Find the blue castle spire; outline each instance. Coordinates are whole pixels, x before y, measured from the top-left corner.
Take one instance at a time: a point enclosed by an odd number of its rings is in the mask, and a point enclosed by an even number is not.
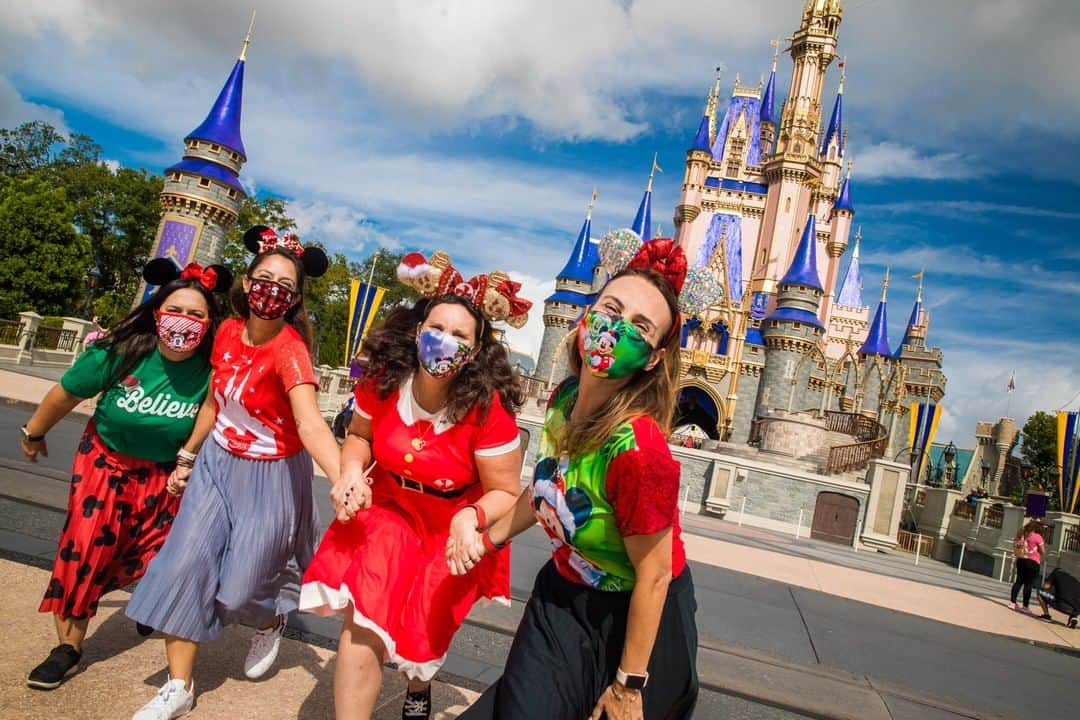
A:
[[[642,241],[647,241],[651,239],[651,199],[654,176],[656,171],[661,170],[657,163],[657,154],[654,154],[654,158],[648,181],[647,186],[631,228],[641,237]]]
[[[596,190],[594,189],[592,199],[588,207],[587,214],[576,241],[571,256],[557,278],[573,280],[587,284],[592,284],[595,269],[600,261],[597,244],[591,240],[591,214],[597,198]]]
[[[865,356],[875,355],[888,358],[892,356],[888,343],[886,302],[889,277],[889,272],[887,268],[884,279],[881,299],[878,305],[866,340],[858,352]]]
[[[776,42],[775,46],[772,69],[762,97],[759,115],[760,121],[772,123],[775,125],[777,121],[775,107],[775,89],[777,62],[779,46],[779,42]]]
[[[842,70],[841,77],[834,105],[827,130],[823,138],[819,154],[824,156],[831,141],[834,137],[839,145],[838,157],[843,157],[842,120],[842,101],[844,82],[844,75]],[[843,63],[839,66],[843,69]]]
[[[851,167],[849,162],[847,173],[843,181],[836,201],[833,206],[833,210],[845,210],[854,214],[854,210],[850,194],[850,181]]]
[[[816,220],[812,211],[808,216],[806,225],[788,271],[779,284],[801,285],[824,291],[818,275],[816,256]]]
[[[712,150],[709,140],[710,119],[707,115],[703,115],[693,143],[692,150],[700,150],[708,152]]]
[[[196,139],[218,144],[235,151],[246,159],[246,153],[241,136],[241,118],[244,70],[246,58],[246,51],[250,41],[250,31],[244,42],[242,50],[229,76],[204,121],[187,136],[185,140]]]
[[[836,300],[838,305],[848,307],[863,307],[861,270],[860,259],[861,226],[859,226],[856,231],[854,248],[851,261]]]
[[[920,337],[924,337],[924,327],[925,321],[924,310],[922,304],[922,299],[924,271],[921,271],[917,276],[920,282],[918,287],[916,299],[900,345],[895,352],[895,356],[899,357],[902,350],[905,345],[911,344],[917,333]]]

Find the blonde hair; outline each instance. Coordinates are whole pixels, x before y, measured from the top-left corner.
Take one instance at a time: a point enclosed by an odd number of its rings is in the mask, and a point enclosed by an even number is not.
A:
[[[608,399],[604,404],[588,417],[574,421],[568,420],[565,433],[560,442],[560,451],[577,456],[600,449],[621,425],[642,416],[650,416],[656,421],[665,436],[669,435],[676,408],[677,387],[679,372],[679,334],[675,326],[678,322],[677,297],[669,282],[659,273],[650,269],[631,269],[619,273],[608,282],[623,277],[634,276],[643,278],[659,290],[668,305],[672,325],[662,346],[665,352],[661,362],[651,369],[638,371],[626,385]],[[568,363],[574,376],[580,376],[582,361],[577,345],[577,332],[567,336]]]

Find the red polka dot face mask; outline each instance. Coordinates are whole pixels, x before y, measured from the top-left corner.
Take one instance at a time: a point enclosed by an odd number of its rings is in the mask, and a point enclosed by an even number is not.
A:
[[[283,317],[293,303],[296,297],[296,292],[285,286],[273,281],[260,279],[252,279],[247,297],[248,303],[252,313],[258,318],[266,320],[274,320]]]

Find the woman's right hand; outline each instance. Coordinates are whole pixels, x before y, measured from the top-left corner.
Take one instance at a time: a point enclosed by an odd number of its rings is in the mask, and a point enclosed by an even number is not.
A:
[[[370,508],[372,498],[370,474],[370,467],[366,472],[360,465],[350,464],[345,466],[339,479],[331,489],[331,499],[336,518],[340,522],[348,522],[362,509]]]
[[[28,441],[24,438],[20,442],[22,453],[32,462],[37,462],[37,457],[39,453],[44,457],[48,457],[47,444],[44,438],[38,441]]]
[[[166,484],[166,489],[169,494],[176,496],[181,495],[187,487],[188,481],[192,473],[192,467],[177,465],[170,474]]]

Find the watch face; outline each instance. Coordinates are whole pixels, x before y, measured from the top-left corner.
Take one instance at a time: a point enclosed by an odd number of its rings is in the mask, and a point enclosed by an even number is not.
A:
[[[635,690],[639,690],[645,687],[648,675],[643,675],[627,674],[624,685],[627,689]]]

